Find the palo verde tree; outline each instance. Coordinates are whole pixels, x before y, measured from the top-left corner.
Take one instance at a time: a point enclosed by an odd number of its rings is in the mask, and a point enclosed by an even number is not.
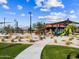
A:
[[[76,28],[74,24],[69,24],[62,32],[61,34],[62,36],[67,35],[71,35],[75,32]]]

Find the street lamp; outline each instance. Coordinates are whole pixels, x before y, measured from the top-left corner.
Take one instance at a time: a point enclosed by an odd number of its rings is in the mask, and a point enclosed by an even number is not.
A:
[[[4,29],[5,27],[5,22],[6,18],[4,18]]]
[[[30,33],[31,35],[32,26],[31,28],[32,20],[32,12],[29,12],[30,20]]]
[[[45,36],[45,31],[46,25],[44,21],[44,23],[44,34]]]
[[[18,30],[18,22],[15,18],[14,20],[15,24],[15,31],[17,34]]]
[[[15,28],[18,28],[18,22],[15,18],[14,20],[15,24]]]

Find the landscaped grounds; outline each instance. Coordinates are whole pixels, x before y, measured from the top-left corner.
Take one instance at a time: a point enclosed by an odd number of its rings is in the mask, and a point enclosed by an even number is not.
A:
[[[70,58],[68,57],[69,55],[71,59],[76,59],[75,56],[76,58],[79,52],[79,49],[75,48],[66,47],[62,46],[51,45],[47,45],[42,52],[41,57],[41,59],[66,59]],[[14,57],[15,57],[26,48],[30,46],[31,45],[25,44],[14,44],[10,43],[12,44],[4,43],[3,45],[1,42],[0,47],[0,59],[14,59]],[[3,58],[3,56],[4,56],[4,57]]]
[[[11,44],[13,43],[9,44],[5,43],[4,44],[0,44],[0,59],[14,59],[14,57],[15,57],[26,48],[30,46],[31,45],[26,44],[28,45],[24,44]]]
[[[75,48],[73,48],[62,46],[51,45],[47,45],[44,49],[42,53],[42,55],[41,59],[78,59],[75,57],[77,57],[79,53],[79,49]]]

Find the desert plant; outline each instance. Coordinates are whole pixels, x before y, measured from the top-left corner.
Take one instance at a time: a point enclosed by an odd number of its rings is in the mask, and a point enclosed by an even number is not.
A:
[[[72,43],[69,41],[64,42],[67,44],[65,45],[70,45]]]
[[[70,41],[74,39],[75,38],[71,37],[69,39]]]
[[[55,38],[54,42],[57,43],[57,40]]]
[[[72,35],[75,31],[76,28],[73,24],[69,24],[62,32],[61,34],[62,36],[67,35]]]

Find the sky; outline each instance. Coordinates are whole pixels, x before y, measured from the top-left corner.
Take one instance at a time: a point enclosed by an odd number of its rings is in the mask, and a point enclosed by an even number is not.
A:
[[[74,21],[79,22],[79,16],[78,18],[79,14],[79,0],[0,0],[0,22],[2,22],[4,18],[6,18],[6,22],[12,22],[10,23],[13,27],[14,23],[14,19],[15,19],[19,22],[19,26],[29,26],[30,22],[29,17],[29,12],[32,12],[32,24],[38,22],[44,22],[48,23],[62,21],[68,19],[66,18],[70,18],[70,20]]]

